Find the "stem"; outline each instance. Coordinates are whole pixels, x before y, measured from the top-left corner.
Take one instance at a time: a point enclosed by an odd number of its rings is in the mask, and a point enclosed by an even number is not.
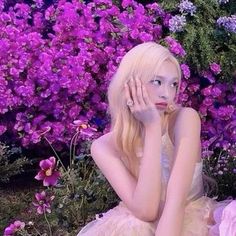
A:
[[[45,221],[47,222],[50,234],[50,236],[52,236],[52,233],[51,226],[47,218],[46,213],[44,208],[44,213]]]
[[[89,182],[90,178],[94,171],[94,169],[91,170],[93,171],[91,171],[89,176],[88,181],[85,186],[84,189],[85,191],[87,189]],[[79,210],[82,206],[83,202],[83,198],[82,196],[82,200],[79,206]]]
[[[46,137],[44,137],[45,139],[49,144],[55,154],[58,159],[58,160],[61,164],[65,172],[68,177],[70,183],[72,187],[72,191],[74,192],[74,187],[73,182],[69,173],[62,162],[61,159],[53,147],[49,141]]]
[[[34,230],[36,231],[37,235],[39,235],[40,236],[41,234],[34,225]]]
[[[70,170],[71,168],[72,163],[73,165],[72,160],[73,160],[72,157],[72,147],[73,145],[75,149],[76,144],[75,146],[74,143],[74,138],[76,140],[77,137],[80,131],[79,131],[72,137],[70,145]],[[73,157],[74,155],[74,150],[73,151]]]
[[[44,137],[47,142],[48,142],[54,153],[58,159],[62,166],[65,172],[66,171],[67,171],[65,167],[57,153],[49,141],[46,137]]]
[[[76,144],[74,144],[73,149],[73,153],[72,158],[73,156],[72,161],[72,166],[74,164],[74,160],[76,148]],[[78,132],[76,136],[75,137],[74,143],[75,142],[76,143],[78,138],[79,132]]]

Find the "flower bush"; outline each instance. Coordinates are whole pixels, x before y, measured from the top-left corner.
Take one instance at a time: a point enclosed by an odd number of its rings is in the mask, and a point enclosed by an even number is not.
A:
[[[86,3],[82,1],[70,1],[60,0],[48,6],[42,1],[35,1],[35,4],[18,3],[1,8],[0,19],[1,39],[0,64],[1,68],[0,77],[1,100],[0,109],[1,116],[0,129],[1,140],[20,141],[23,146],[27,148],[36,145],[46,145],[41,141],[44,134],[57,151],[64,149],[75,131],[74,120],[83,118],[98,130],[91,137],[96,138],[109,129],[109,118],[107,114],[107,102],[106,93],[108,84],[122,57],[130,48],[139,43],[152,40],[168,45],[173,53],[178,56],[181,62],[189,66],[191,73],[191,78],[185,67],[182,93],[180,101],[185,105],[189,105],[202,110],[206,108],[204,104],[200,107],[195,105],[191,100],[202,100],[201,91],[211,83],[215,82],[219,90],[218,80],[229,78],[229,74],[233,69],[235,54],[233,48],[233,40],[235,36],[232,31],[228,32],[226,28],[217,27],[217,19],[230,11],[231,7],[230,3],[218,3],[213,1],[206,4],[201,1],[190,2],[186,0],[178,2],[173,1],[148,4],[143,5],[131,0],[115,4],[108,0],[96,0]],[[225,106],[225,102],[216,98],[215,111],[221,109],[228,114],[227,122],[229,123],[235,120],[235,113],[230,113]],[[173,17],[177,16],[186,17],[186,24],[180,33]],[[228,105],[230,106],[235,100],[233,89],[227,89]],[[227,135],[218,145],[223,148],[223,141],[233,144],[236,140]],[[221,68],[221,74],[216,74],[212,69],[217,63]],[[202,113],[203,121],[214,118],[209,114]],[[228,46],[223,43],[221,39],[224,35],[229,42]],[[221,135],[220,130],[216,130],[215,136]],[[77,140],[84,141],[83,134]],[[205,141],[213,134],[209,132]],[[225,61],[230,57],[231,64]],[[204,19],[206,12],[209,20]],[[195,91],[194,98],[192,93],[193,87]],[[217,146],[208,147],[212,150]],[[205,25],[210,30],[204,30]],[[206,44],[202,42],[207,38]],[[192,45],[197,47],[192,50]],[[230,21],[233,27],[234,21]],[[225,125],[224,119],[221,125]],[[199,90],[195,88],[200,85]],[[171,31],[172,27],[177,28]]]

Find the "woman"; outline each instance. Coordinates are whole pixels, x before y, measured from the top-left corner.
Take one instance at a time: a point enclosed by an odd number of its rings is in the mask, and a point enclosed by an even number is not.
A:
[[[95,162],[120,198],[121,202],[114,208],[103,214],[103,216],[87,224],[78,235],[95,236],[154,236],[207,236],[211,227],[214,223],[211,213],[218,205],[214,200],[204,196],[203,190],[202,173],[201,146],[200,138],[201,124],[199,115],[194,109],[180,106],[176,104],[178,97],[181,79],[181,70],[178,62],[167,48],[153,42],[147,42],[133,48],[124,56],[116,73],[112,79],[108,91],[109,110],[111,115],[111,131],[93,142],[91,148],[91,154]],[[229,202],[224,202],[220,205],[224,206]]]

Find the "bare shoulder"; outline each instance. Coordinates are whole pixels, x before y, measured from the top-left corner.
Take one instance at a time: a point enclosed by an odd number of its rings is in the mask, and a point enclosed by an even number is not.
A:
[[[194,108],[188,107],[181,107],[177,109],[172,113],[170,114],[169,121],[169,132],[171,139],[171,140],[174,144],[174,138],[176,135],[180,130],[185,130],[182,128],[192,126],[198,126],[201,124],[201,120],[199,114]]]
[[[115,147],[113,140],[113,137],[112,132],[109,132],[105,134],[96,139],[92,142],[91,149],[91,153],[93,157],[97,156],[92,154],[95,154],[101,151],[108,153],[116,154],[117,153]]]
[[[200,118],[199,114],[194,108],[188,107],[182,107],[178,109],[177,109],[170,115],[169,120],[170,123],[172,127],[176,124],[176,122],[181,120],[183,122],[192,122],[192,117],[195,120],[200,120]]]

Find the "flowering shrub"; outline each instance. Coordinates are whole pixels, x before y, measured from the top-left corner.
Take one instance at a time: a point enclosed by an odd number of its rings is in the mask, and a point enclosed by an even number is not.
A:
[[[212,70],[214,63],[224,64],[211,48],[212,55],[205,57],[201,52],[209,52],[203,48],[193,51],[188,45],[193,31],[189,30],[199,22],[197,17],[201,17],[208,8],[201,1],[193,3],[187,0],[180,1],[178,5],[174,7],[176,13],[176,7],[181,15],[175,14],[171,15],[172,10],[160,1],[163,7],[157,3],[142,5],[132,0],[124,1],[117,5],[113,4],[111,0],[96,0],[86,3],[79,1],[67,1],[61,0],[48,7],[44,7],[43,1],[35,1],[35,4],[17,3],[5,11],[3,7],[0,14],[1,45],[0,58],[0,83],[1,95],[0,112],[2,118],[0,124],[0,134],[2,140],[9,139],[13,142],[20,140],[24,148],[40,143],[44,135],[59,151],[69,144],[70,138],[75,131],[74,120],[83,119],[87,121],[97,130],[92,137],[96,138],[109,129],[109,117],[107,117],[107,102],[106,93],[108,84],[118,65],[123,55],[136,44],[152,40],[166,44],[185,66],[182,67],[184,74],[183,88],[193,87],[194,76],[199,80],[195,82],[201,85],[197,92],[206,87],[201,81],[202,73],[210,63]],[[188,100],[196,99],[186,89],[182,89],[181,102],[185,105],[195,105]],[[207,23],[218,30],[216,24],[216,14],[227,11],[220,8],[230,3],[222,4],[217,3],[209,3],[215,7],[215,21]],[[218,102],[217,110],[226,105],[222,102]],[[78,137],[78,141],[85,140],[82,134]],[[228,90],[228,96],[233,97],[233,91]],[[225,73],[224,67],[219,77]],[[235,114],[228,113],[234,116],[227,121],[234,119]],[[197,50],[201,53],[198,55],[194,54]],[[182,29],[184,34],[178,34]],[[226,140],[232,143],[236,140]],[[198,27],[198,33],[202,29]],[[191,41],[191,47],[195,43]],[[187,72],[187,66],[191,67]],[[169,34],[174,31],[174,35]],[[221,41],[216,38],[216,42]]]

